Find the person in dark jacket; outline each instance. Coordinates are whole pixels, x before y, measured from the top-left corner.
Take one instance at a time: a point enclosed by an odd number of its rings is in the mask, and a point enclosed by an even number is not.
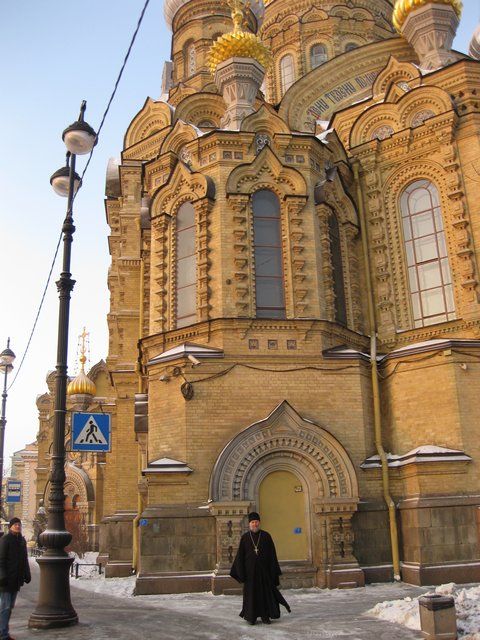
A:
[[[243,584],[243,608],[239,615],[253,625],[259,616],[264,624],[270,624],[270,619],[278,619],[280,615],[280,603],[290,612],[290,607],[278,589],[281,570],[278,562],[274,543],[270,534],[260,528],[260,517],[258,513],[253,512],[248,515],[249,525],[249,530],[242,536],[236,556],[230,572],[231,577]]]
[[[0,640],[13,640],[9,633],[9,622],[12,610],[13,610],[18,592],[24,583],[29,583],[31,578],[25,538],[21,534],[21,520],[15,517],[10,520],[8,533],[0,538]]]

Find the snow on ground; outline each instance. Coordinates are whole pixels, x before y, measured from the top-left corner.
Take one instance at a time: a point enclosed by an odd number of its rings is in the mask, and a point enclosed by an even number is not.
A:
[[[449,583],[437,587],[428,593],[454,596],[455,602],[459,640],[480,640],[480,586],[464,587]],[[75,561],[80,564],[78,579],[72,578],[72,585],[93,592],[121,598],[134,597],[135,575],[124,578],[110,578],[106,580],[103,573],[99,574],[97,566],[84,566],[96,563],[97,553],[89,552],[82,558],[75,557]],[[418,598],[407,597],[401,600],[382,601],[365,614],[394,623],[400,624],[413,630],[420,630],[420,622]],[[183,610],[187,604],[190,609],[193,605],[199,614],[212,608],[212,599],[225,598],[231,599],[231,596],[213,596],[209,593],[142,596],[150,604],[165,605],[174,610]],[[289,594],[289,599],[307,600],[318,597],[318,589],[299,589]],[[329,592],[333,597],[335,592]]]
[[[79,557],[75,554],[71,554],[74,558],[73,571],[75,572],[75,564],[79,563],[78,578],[75,578],[75,573],[71,579],[71,583],[77,587],[87,590],[93,593],[102,593],[117,597],[134,597],[135,578],[137,577],[133,575],[125,578],[110,578],[106,581],[102,568],[102,574],[99,573],[99,568],[96,563],[98,552],[86,552],[82,558]]]
[[[454,596],[457,620],[458,638],[464,640],[480,640],[480,586],[466,587],[461,587],[453,583],[447,583],[439,586],[424,595],[435,594]],[[420,630],[420,620],[418,598],[408,597],[402,600],[385,601],[378,604],[366,613],[384,620],[400,624],[414,630]]]

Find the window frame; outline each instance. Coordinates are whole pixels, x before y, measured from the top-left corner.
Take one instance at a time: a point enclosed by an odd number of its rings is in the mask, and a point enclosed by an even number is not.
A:
[[[295,57],[291,52],[287,52],[280,58],[279,62],[280,82],[281,94],[283,97],[288,90],[296,81]],[[291,60],[291,82],[287,85],[286,76],[283,63],[287,60]]]
[[[251,194],[252,230],[252,251],[254,282],[255,287],[254,306],[256,318],[275,319],[286,319],[285,267],[284,262],[281,205],[280,200],[277,193],[271,189],[265,188],[261,188]],[[279,305],[267,305],[259,304],[259,295],[260,285],[268,279],[280,281],[280,285],[281,300],[278,298]],[[255,222],[260,220],[276,222],[277,242],[272,244],[268,243],[260,242],[256,239]],[[276,260],[279,266],[278,274],[265,274],[259,275],[259,253],[256,249],[264,249],[275,250],[274,261]],[[255,201],[263,191],[272,195],[275,199],[276,211],[276,215],[261,216],[255,208]],[[271,225],[270,233],[274,226]]]
[[[454,296],[453,281],[439,189],[429,178],[419,178],[412,181],[401,190],[398,198],[401,230],[405,257],[407,287],[413,328],[421,328],[444,322],[448,322],[456,319],[456,312]],[[422,189],[428,193],[429,206],[419,209],[412,206],[412,196]],[[428,313],[428,292],[441,296],[443,310]],[[439,283],[431,286],[425,286],[428,278]],[[421,256],[422,246],[425,253]],[[427,251],[433,252],[429,257]],[[426,232],[429,227],[433,231]]]
[[[335,321],[343,326],[348,326],[347,302],[346,295],[345,278],[343,264],[342,240],[339,221],[335,212],[331,211],[328,216],[327,223],[330,246],[330,259],[332,271],[333,288],[335,297],[334,305],[335,317]]]
[[[325,44],[321,43],[322,42],[318,42],[313,44],[310,48],[309,53],[309,57],[310,69],[313,70],[325,64],[329,60],[328,55],[328,50]],[[313,63],[314,56],[319,54],[314,54],[315,48],[322,48],[325,58],[323,61],[315,65]]]
[[[176,329],[184,328],[198,321],[198,305],[197,301],[198,291],[198,241],[197,218],[194,204],[189,199],[180,204],[175,214],[174,240],[174,262],[172,266],[172,271],[174,286],[173,324]],[[179,316],[178,310],[179,290],[184,291],[189,288],[193,288],[194,312],[187,315]],[[180,260],[185,261],[193,257],[194,267],[195,279],[179,287],[179,272]],[[183,207],[190,206],[193,217],[193,221],[186,226],[178,230],[178,217]],[[188,242],[187,232],[192,233],[193,229],[193,252],[179,257],[180,240]]]

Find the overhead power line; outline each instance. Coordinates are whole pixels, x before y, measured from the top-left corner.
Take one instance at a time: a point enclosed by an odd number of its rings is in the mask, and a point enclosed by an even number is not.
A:
[[[129,46],[126,53],[115,83],[97,131],[97,140],[98,140],[106,119],[108,113],[115,96],[124,71],[141,25],[150,0],[146,0],[140,15],[135,29],[131,38]],[[53,271],[56,261],[63,233],[61,233],[58,241],[56,247],[44,288],[29,338],[19,366],[13,379],[8,388],[10,390],[18,377],[29,350],[30,345],[40,316]],[[94,152],[96,148],[96,145],[90,153],[82,174],[80,187],[91,161]],[[78,194],[79,188],[74,195],[74,200]]]

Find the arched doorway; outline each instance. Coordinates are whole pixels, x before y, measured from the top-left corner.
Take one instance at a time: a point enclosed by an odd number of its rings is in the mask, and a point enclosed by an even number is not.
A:
[[[226,573],[241,535],[247,528],[246,516],[249,510],[262,510],[262,526],[274,536],[283,565],[283,583],[293,587],[313,586],[334,587],[348,583],[360,586],[364,584],[364,576],[353,553],[353,532],[351,520],[358,507],[358,483],[354,467],[344,447],[327,429],[302,417],[288,402],[284,401],[274,409],[270,415],[239,432],[225,447],[218,457],[210,479],[210,511],[217,519],[217,569],[220,584],[222,577],[222,571]]]
[[[309,559],[309,533],[306,515],[305,487],[300,478],[290,471],[279,470],[269,473],[262,481],[259,488],[259,509],[261,516],[261,526],[272,535],[275,543],[278,557],[280,561],[304,561]]]

